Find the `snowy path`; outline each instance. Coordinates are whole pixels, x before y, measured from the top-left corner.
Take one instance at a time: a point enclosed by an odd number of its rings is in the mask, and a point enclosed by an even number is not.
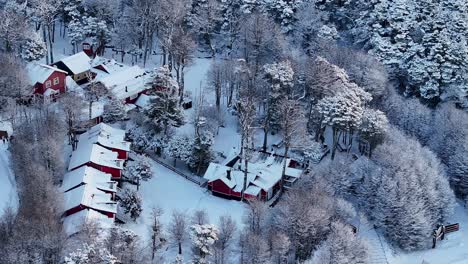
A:
[[[360,229],[358,234],[369,242],[369,264],[389,264],[386,255],[381,239],[369,221],[363,218],[361,221]]]
[[[0,143],[0,215],[2,214],[5,207],[8,206],[12,206],[16,208],[18,202],[17,200],[16,185],[13,173],[12,172],[10,166],[9,158],[8,145]]]

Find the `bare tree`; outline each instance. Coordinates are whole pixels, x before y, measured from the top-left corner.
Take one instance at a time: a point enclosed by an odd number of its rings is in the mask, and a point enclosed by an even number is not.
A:
[[[172,211],[172,216],[171,223],[168,230],[171,237],[174,243],[178,244],[178,254],[182,254],[182,244],[184,241],[186,237],[187,233],[187,215],[184,213],[176,211]]]
[[[200,225],[204,225],[209,223],[209,217],[206,211],[207,210],[202,209],[200,210],[195,210],[191,218],[192,225],[196,225],[194,224]]]
[[[163,226],[160,219],[163,214],[163,210],[162,209],[158,207],[154,207],[152,210],[151,217],[151,224],[150,228],[151,240],[151,260],[154,260],[157,252],[161,247],[163,245],[161,245],[164,240],[162,236]]]
[[[81,97],[71,93],[67,93],[59,99],[61,106],[62,110],[65,114],[66,122],[67,123],[69,144],[71,145],[74,141],[75,137],[74,136],[74,129],[77,125],[77,122],[80,122],[84,103]]]
[[[174,65],[176,73],[176,78],[179,85],[179,103],[182,103],[184,98],[185,82],[185,71],[186,67],[192,63],[193,57],[193,53],[196,47],[196,43],[192,39],[191,35],[181,25],[175,30],[171,44],[171,50],[173,55]]]
[[[246,225],[249,229],[249,232],[251,232],[255,234],[260,235],[265,226],[266,222],[267,215],[268,205],[262,201],[257,199],[253,200],[249,200],[248,203],[248,212],[247,210],[245,217],[244,215],[244,220]]]
[[[297,99],[291,99],[287,96],[281,100],[279,106],[279,110],[281,114],[281,124],[283,136],[284,153],[283,156],[284,156],[282,172],[282,188],[284,188],[284,180],[288,157],[289,151],[291,147],[295,146],[299,146],[303,145],[308,137],[308,134],[306,130],[306,119],[301,105]]]
[[[235,234],[237,230],[237,226],[235,221],[228,214],[224,216],[220,216],[218,224],[219,233],[218,238],[214,245],[214,262],[217,264],[224,264],[226,260],[226,256],[228,252],[228,248],[230,247]]]
[[[256,114],[253,96],[249,88],[244,90],[239,103],[238,104],[239,121],[240,125],[241,135],[242,160],[244,163],[244,178],[243,187],[241,193],[241,199],[244,200],[244,194],[247,187],[248,165],[249,160],[251,159],[253,154],[253,150],[251,144],[253,144],[254,123]]]

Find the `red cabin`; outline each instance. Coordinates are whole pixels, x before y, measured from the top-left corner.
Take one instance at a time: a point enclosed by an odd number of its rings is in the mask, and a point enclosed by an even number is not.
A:
[[[67,72],[48,65],[31,63],[27,67],[28,75],[30,80],[30,84],[34,86],[33,94],[40,94],[45,96],[49,96],[53,97],[57,94],[64,93],[66,90],[66,80]]]

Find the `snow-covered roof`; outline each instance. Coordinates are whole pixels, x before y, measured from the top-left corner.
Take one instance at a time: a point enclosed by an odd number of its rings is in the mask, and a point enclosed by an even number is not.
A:
[[[211,162],[208,167],[204,175],[204,178],[211,182],[215,180],[221,179],[229,188],[233,188],[235,186],[235,182],[227,178],[227,174],[231,169],[232,168],[222,165]]]
[[[93,119],[102,116],[104,111],[104,103],[99,101],[95,102],[93,102],[91,108],[91,119]],[[80,120],[90,120],[89,115],[89,103],[87,103],[82,109],[80,118],[82,119]]]
[[[286,167],[285,175],[286,173],[286,175],[291,177],[298,178],[301,176],[303,171],[299,169],[288,167]]]
[[[77,148],[72,154],[69,165],[68,170],[72,170],[89,162],[104,166],[118,169],[123,170],[123,160],[118,159],[118,153],[112,151],[100,146],[96,144],[91,143],[86,140],[79,140]]]
[[[13,128],[11,122],[7,120],[3,120],[5,121],[0,121],[0,131],[6,131],[10,137],[13,133]]]
[[[92,60],[91,66],[92,64],[92,67],[96,67],[101,66],[106,72],[110,74],[116,72],[129,68],[130,67],[124,64],[120,63],[119,63],[113,59],[108,59],[103,57],[97,56]]]
[[[74,214],[70,215],[65,218],[63,222],[65,233],[69,236],[77,233],[81,231],[84,226],[93,223],[97,224],[99,228],[109,228],[113,226],[114,219],[107,216],[94,210],[88,209],[84,209]]]
[[[97,189],[96,187],[88,185],[83,185],[64,193],[64,207],[65,211],[69,210],[76,207],[80,205],[99,211],[104,212],[117,213],[117,204],[114,200],[113,202],[111,194],[105,193]]]
[[[67,72],[48,65],[42,64],[33,63],[29,63],[26,67],[30,82],[31,86],[37,83],[43,83],[49,78],[51,74],[57,71],[57,72],[61,72],[66,74]]]
[[[67,76],[65,81],[66,85],[67,91],[72,92],[74,92],[80,94],[84,96],[84,92],[82,88],[75,82],[71,76]]]
[[[135,95],[146,90],[151,87],[150,82],[153,75],[136,65],[135,66],[116,72],[105,77],[100,80],[100,81],[112,94],[116,99],[122,100]]]
[[[135,101],[135,105],[141,108],[146,109],[148,107],[151,100],[152,99],[156,97],[157,96],[150,96],[145,94],[141,94],[138,98],[136,102]]]
[[[61,61],[74,73],[72,74],[77,74],[82,73],[88,71],[91,67],[91,60],[83,51],[64,58],[59,61]]]
[[[79,140],[87,141],[93,143],[97,143],[105,147],[127,151],[130,151],[130,142],[125,141],[125,130],[115,128],[108,125],[104,123],[100,123],[90,128],[87,132],[80,135]]]
[[[111,181],[111,175],[100,171],[88,166],[84,166],[77,169],[67,173],[64,176],[61,188],[64,192],[66,192],[75,187],[86,184],[87,185],[93,186],[98,189],[104,191],[112,192],[116,192],[116,182]]]
[[[254,161],[248,162],[247,187],[246,191],[249,190],[249,194],[256,195],[260,189],[267,191],[273,187],[277,183],[281,180],[283,164],[284,159],[272,154],[261,154],[265,156]],[[223,165],[211,163],[205,173],[204,178],[211,182],[217,180],[221,180],[230,188],[237,192],[241,192],[244,185],[244,179],[245,163],[240,159],[231,167],[225,165],[234,158],[230,156]],[[287,159],[286,175],[297,178],[301,176],[302,170],[289,167],[291,159]]]

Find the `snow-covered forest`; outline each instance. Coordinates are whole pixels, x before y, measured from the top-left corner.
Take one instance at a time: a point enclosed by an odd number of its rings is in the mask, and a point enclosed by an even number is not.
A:
[[[63,0],[0,0],[0,263],[69,264],[120,263],[238,263],[373,264],[468,263],[468,71],[468,2],[462,0]]]

